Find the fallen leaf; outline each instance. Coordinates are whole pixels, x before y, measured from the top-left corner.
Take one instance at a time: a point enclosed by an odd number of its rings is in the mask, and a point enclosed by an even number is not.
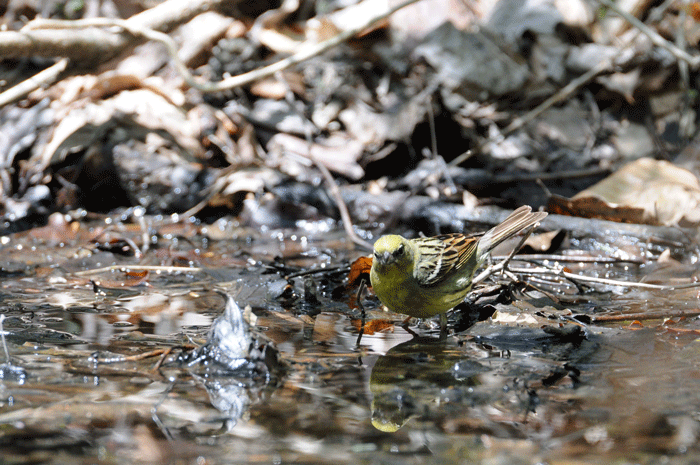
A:
[[[673,226],[695,226],[700,224],[700,183],[695,175],[689,171],[662,160],[655,160],[648,158],[641,158],[625,166],[593,186],[577,194],[571,199],[555,196],[550,197],[548,208],[549,212],[621,222]]]
[[[369,276],[373,260],[371,256],[362,256],[354,261],[348,274],[348,282],[346,287],[349,288],[355,286],[360,278],[364,275]]]
[[[389,330],[393,331],[394,326],[393,322],[389,320],[379,319],[372,319],[374,320],[365,321],[364,328],[364,335],[372,335],[376,332],[381,332]],[[362,327],[362,320],[358,319],[352,320],[352,324],[359,332]]]

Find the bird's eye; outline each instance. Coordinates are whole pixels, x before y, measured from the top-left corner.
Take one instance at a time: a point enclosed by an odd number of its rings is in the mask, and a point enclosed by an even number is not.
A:
[[[395,256],[399,256],[403,254],[405,249],[404,244],[400,244],[399,246],[394,253]]]

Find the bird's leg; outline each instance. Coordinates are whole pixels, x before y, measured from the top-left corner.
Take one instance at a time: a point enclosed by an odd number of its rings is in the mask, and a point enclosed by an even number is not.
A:
[[[409,323],[413,317],[409,316],[402,322],[401,326],[405,331],[413,337],[416,338],[420,336],[409,327]]]
[[[446,338],[447,334],[447,317],[446,313],[441,313],[440,316],[440,338],[441,340]]]
[[[365,309],[361,301],[362,295],[366,287],[365,279],[363,278],[360,282],[356,299],[357,304],[361,311],[361,325],[356,343],[356,347],[360,345],[361,339],[364,332],[365,325],[366,315]]]

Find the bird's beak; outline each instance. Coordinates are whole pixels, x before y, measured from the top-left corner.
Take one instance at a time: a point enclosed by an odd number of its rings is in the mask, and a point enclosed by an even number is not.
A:
[[[375,252],[374,256],[377,261],[380,265],[386,265],[390,260],[392,256],[393,255],[389,252],[383,252],[385,253],[377,254]]]

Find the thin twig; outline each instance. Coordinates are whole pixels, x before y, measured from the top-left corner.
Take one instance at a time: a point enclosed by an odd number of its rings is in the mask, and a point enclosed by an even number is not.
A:
[[[105,359],[97,359],[96,362],[100,364],[110,364],[127,362],[138,361],[142,360],[156,356],[160,356],[165,353],[166,355],[171,352],[172,348],[168,347],[169,348],[156,349],[149,351],[137,354],[131,355],[122,355],[117,357],[113,357]]]
[[[0,94],[0,107],[4,106],[21,99],[33,91],[43,86],[51,84],[56,81],[61,73],[66,69],[69,62],[69,58],[62,58],[52,65],[31,77],[6,90]]]
[[[226,187],[228,183],[228,175],[234,172],[238,167],[234,166],[230,166],[221,171],[221,172],[212,185],[205,189],[202,200],[194,206],[179,215],[182,219],[191,217],[197,214],[207,207],[212,199],[223,191]]]
[[[349,265],[338,265],[336,266],[303,270],[285,275],[284,278],[285,280],[308,275],[317,274],[328,273],[332,273],[351,269]]]
[[[700,282],[674,285],[665,285],[622,281],[605,278],[600,278],[576,274],[564,271],[562,269],[544,268],[511,268],[510,270],[517,273],[528,274],[534,274],[549,275],[561,277],[571,280],[576,280],[584,282],[615,286],[640,288],[644,289],[665,290],[669,291],[696,288],[700,287]]]
[[[670,291],[687,289],[700,288],[700,282],[672,285],[653,284],[647,283],[622,281],[613,279],[593,277],[567,272],[560,268],[559,269],[547,267],[533,268],[511,268],[507,271],[527,275],[546,275],[564,278],[573,283],[580,289],[578,282],[592,283],[613,286]],[[507,261],[505,260],[493,265],[489,266],[476,277],[472,281],[472,287],[484,280],[491,275],[506,270]]]
[[[153,405],[151,409],[151,416],[153,421],[158,427],[171,445],[174,444],[174,439],[168,428],[160,419],[158,415],[158,409],[163,403],[167,398],[170,393],[173,389],[176,383],[176,379],[173,379],[168,386],[164,391],[162,396],[160,400]]]
[[[305,135],[308,153],[306,154],[300,153],[299,155],[305,160],[309,160],[320,170],[337,205],[340,213],[343,226],[349,238],[356,244],[360,245],[368,250],[372,250],[372,246],[358,236],[353,229],[352,222],[349,211],[336,182],[328,168],[318,159],[313,155],[313,138],[311,133],[311,129],[307,127]],[[294,99],[294,95],[289,85],[280,73],[277,78],[287,86],[286,97],[292,108],[297,108],[293,105]]]
[[[509,134],[519,129],[534,119],[546,110],[563,100],[567,98],[575,92],[582,86],[598,75],[606,71],[611,70],[614,62],[614,58],[609,58],[602,61],[582,75],[572,80],[555,94],[522,117],[517,118],[508,125],[500,134],[504,136]]]
[[[435,120],[433,108],[433,104],[432,100],[428,94],[426,103],[427,107],[428,119],[431,141],[431,150],[432,158],[436,159],[439,155],[438,153],[437,142],[437,137],[435,125]]]
[[[478,275],[472,279],[472,287],[484,280],[491,275],[499,272],[504,269],[504,260],[496,264],[488,266]]]
[[[302,45],[300,51],[293,55],[270,65],[247,73],[225,79],[215,84],[209,84],[207,92],[215,92],[231,89],[242,86],[274,74],[322,53],[344,42],[358,34],[369,27],[386,18],[395,12],[419,0],[406,0],[398,5],[389,9],[370,18],[362,24],[346,30],[327,40],[316,44],[311,44],[306,46]]]
[[[432,94],[426,94],[426,101],[430,134],[431,140],[431,158],[437,162],[439,166],[432,176],[435,176],[435,184],[439,183],[440,177],[444,177],[451,196],[457,192],[457,187],[449,171],[447,164],[442,156],[438,152],[434,110],[433,109]],[[424,180],[430,180],[431,176],[429,175]]]
[[[625,263],[642,264],[646,262],[645,260],[636,258],[625,259],[613,257],[584,256],[568,255],[544,254],[520,254],[516,257],[518,261],[541,261],[546,260],[552,262],[590,263],[609,264]],[[501,260],[505,258],[505,256],[491,256],[495,260]]]
[[[512,249],[510,253],[503,262],[503,270],[507,270],[508,265],[514,256],[523,246],[534,230],[540,223],[536,223],[536,224],[529,228],[527,230],[523,235],[516,247]]]
[[[309,158],[313,161],[316,166],[321,172],[328,185],[328,187],[338,207],[346,234],[354,243],[363,247],[368,250],[372,250],[374,246],[358,236],[354,230],[352,221],[347,206],[344,201],[341,193],[335,180],[329,170],[324,165],[309,154]]]
[[[99,273],[115,271],[121,271],[134,270],[147,271],[168,272],[172,273],[181,272],[199,272],[203,270],[198,267],[161,266],[155,265],[113,265],[104,267],[80,271],[73,273],[77,276],[84,276]]]
[[[612,171],[608,168],[593,167],[595,168],[576,170],[566,170],[554,172],[532,172],[534,173],[521,172],[504,175],[497,175],[490,179],[492,183],[503,183],[532,182],[539,180],[544,181],[574,179],[597,176],[608,175]]]
[[[618,7],[616,4],[609,0],[596,0],[601,4],[605,6],[615,13],[623,18],[645,35],[656,45],[666,49],[678,59],[687,62],[692,68],[696,68],[700,62],[700,56],[693,56],[665,39],[655,31],[631,14]]]
[[[700,315],[700,310],[682,310],[680,311],[661,311],[636,313],[609,315],[603,315],[591,317],[592,321],[596,323],[632,320],[640,320],[661,319],[679,317],[692,317]]]
[[[539,223],[537,223],[528,229],[521,239],[517,246],[514,248],[506,258],[495,265],[488,266],[485,270],[472,280],[472,286],[474,286],[482,281],[492,274],[506,270],[509,263],[514,256],[521,248],[532,233]]]
[[[117,27],[122,29],[135,37],[142,37],[146,39],[158,42],[164,45],[177,70],[189,86],[205,91],[199,87],[202,86],[189,71],[187,67],[178,55],[178,45],[168,34],[136,24],[133,21],[115,18],[101,18],[95,18],[72,20],[36,19],[24,26],[21,31],[44,29],[83,29],[95,27],[102,28]]]
[[[696,127],[695,120],[696,113],[692,107],[691,89],[690,80],[689,65],[687,61],[679,60],[678,67],[683,99],[680,102],[682,106],[679,110],[680,117],[679,121],[680,133],[689,143],[695,132]],[[675,37],[675,45],[683,50],[687,50],[687,45],[686,35],[684,27],[677,27]],[[685,8],[679,8],[679,24],[684,25],[687,20],[687,13]],[[657,141],[658,145],[662,147],[662,144]],[[654,130],[654,134],[658,134]]]
[[[134,42],[133,36],[117,31],[107,31],[97,28],[75,32],[67,31],[36,30],[31,26],[26,26],[19,31],[3,30],[0,34],[0,55],[4,58],[16,58],[28,56],[63,57],[84,63],[103,62],[112,58]],[[219,9],[223,4],[230,5],[236,3],[240,0],[166,0],[146,10],[129,17],[128,21],[135,26],[166,32],[204,12]],[[40,20],[33,24],[39,24]]]
[[[159,359],[151,370],[151,372],[156,373],[158,372],[161,366],[167,357],[172,351],[172,347],[168,347],[161,355]]]

